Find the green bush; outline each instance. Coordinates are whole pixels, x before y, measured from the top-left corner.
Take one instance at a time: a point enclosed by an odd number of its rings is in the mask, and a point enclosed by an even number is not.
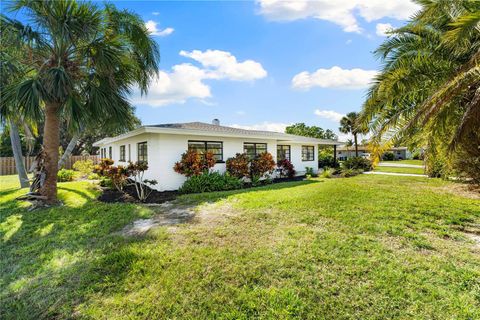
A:
[[[306,176],[315,177],[316,175],[313,168],[311,167],[305,167],[305,172]]]
[[[360,157],[351,157],[353,158],[349,158],[342,163],[342,172],[343,170],[352,169],[356,170],[369,171],[373,169],[373,167],[372,162],[368,159],[367,159]]]
[[[66,182],[73,181],[73,179],[75,175],[75,171],[73,170],[66,169],[62,169],[58,171],[57,176],[57,180],[60,182]]]
[[[83,177],[87,177],[91,174],[93,173],[94,165],[93,161],[90,159],[86,159],[88,160],[83,160],[77,161],[72,165],[73,169],[79,172],[80,172]]]
[[[189,177],[182,186],[179,190],[179,192],[184,193],[199,193],[217,191],[221,191],[239,189],[243,187],[243,182],[239,179],[226,173],[222,174],[215,172],[211,172]]]
[[[334,170],[327,167],[325,167],[320,176],[320,177],[325,178],[332,178],[334,171]]]
[[[96,173],[92,173],[88,175],[87,178],[89,180],[99,180],[100,178],[100,176]]]
[[[100,180],[99,184],[101,187],[105,187],[107,188],[112,189],[114,188],[114,184],[112,183],[111,179],[103,176],[100,176]]]
[[[338,161],[335,162],[334,160],[334,156],[331,154],[324,151],[321,151],[319,154],[318,165],[319,168],[326,168],[324,167],[333,168],[338,167],[339,165]]]
[[[341,174],[342,177],[352,177],[362,173],[364,171],[361,169],[342,169]]]
[[[387,161],[391,161],[395,160],[395,156],[393,152],[385,152],[382,157],[382,160]]]

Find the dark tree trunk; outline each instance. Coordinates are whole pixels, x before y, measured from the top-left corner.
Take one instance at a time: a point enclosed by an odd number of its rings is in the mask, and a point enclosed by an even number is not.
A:
[[[354,138],[355,150],[356,157],[358,157],[358,149],[357,138],[357,134],[354,134]]]
[[[60,139],[59,135],[60,127],[60,123],[58,113],[59,105],[51,103],[52,104],[46,104],[45,109],[45,119],[43,145],[45,154],[45,163],[46,177],[45,182],[41,190],[41,194],[46,197],[46,203],[51,204],[57,203],[57,175],[58,169],[59,147]]]
[[[22,155],[22,151],[20,137],[18,128],[12,119],[9,121],[10,129],[10,136],[13,154],[14,154],[15,164],[18,175],[21,188],[27,188],[30,186],[29,181],[25,167],[24,160]]]

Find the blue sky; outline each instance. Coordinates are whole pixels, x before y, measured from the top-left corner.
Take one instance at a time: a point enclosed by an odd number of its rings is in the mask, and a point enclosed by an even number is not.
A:
[[[321,0],[314,2],[298,1],[290,2],[271,0],[261,0],[254,2],[243,1],[183,2],[137,1],[112,1],[117,7],[129,9],[139,14],[146,22],[161,50],[161,72],[159,80],[153,85],[148,96],[141,99],[136,95],[132,97],[137,114],[144,124],[195,121],[209,122],[216,117],[225,125],[234,125],[247,128],[282,130],[289,123],[302,122],[338,131],[338,117],[348,112],[360,110],[367,86],[380,64],[371,53],[385,38],[381,31],[391,26],[398,27],[418,8],[408,0],[345,0],[341,1]]]

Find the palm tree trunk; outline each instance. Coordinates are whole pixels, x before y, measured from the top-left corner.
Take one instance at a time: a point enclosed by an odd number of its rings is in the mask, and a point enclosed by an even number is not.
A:
[[[69,143],[66,149],[58,163],[58,169],[61,169],[65,163],[67,159],[71,156],[72,152],[76,145],[80,137],[80,133],[76,133],[72,138]]]
[[[354,134],[355,151],[356,157],[358,157],[358,149],[357,138],[357,134]]]
[[[45,182],[41,190],[41,194],[46,197],[46,203],[51,204],[55,204],[57,201],[57,175],[58,169],[59,147],[60,140],[59,133],[60,123],[58,114],[59,104],[49,103],[45,107],[45,119],[43,145],[45,156],[45,165],[46,175]]]
[[[12,119],[10,119],[9,124],[10,135],[11,143],[15,161],[16,168],[18,175],[21,188],[27,188],[30,186],[26,170],[25,168],[24,159],[22,155],[22,151],[19,132],[18,128]]]

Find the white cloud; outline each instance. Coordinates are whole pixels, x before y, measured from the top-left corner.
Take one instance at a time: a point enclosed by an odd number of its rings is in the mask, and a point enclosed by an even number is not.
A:
[[[388,36],[387,32],[393,30],[393,26],[389,23],[379,23],[377,24],[376,25],[376,34],[379,36]]]
[[[259,79],[266,77],[267,73],[260,63],[250,60],[246,60],[242,62],[238,62],[235,56],[228,52],[217,50],[207,50],[203,52],[199,50],[194,50],[190,52],[181,50],[180,55],[191,58],[201,63],[203,67],[210,71],[210,77],[219,79],[226,78],[230,80],[245,81]]]
[[[316,109],[313,113],[321,118],[323,118],[336,122],[340,122],[340,121],[345,115],[332,110],[324,110]]]
[[[250,125],[240,125],[236,124],[228,125],[235,128],[251,130],[271,131],[276,132],[284,132],[286,127],[292,124],[271,122],[266,121],[261,123]]]
[[[366,70],[357,68],[351,69],[343,69],[337,66],[335,66],[329,69],[319,69],[312,73],[305,71],[294,76],[292,80],[292,88],[308,90],[312,87],[331,88],[358,89],[367,87],[378,72],[374,70]]]
[[[151,13],[153,14],[151,15],[153,15],[157,16],[161,13],[156,11]]]
[[[386,17],[402,20],[408,19],[413,13],[417,11],[420,7],[411,0],[344,0],[340,1],[324,0],[311,1],[305,0],[288,1],[280,0],[258,0],[259,12],[270,20],[283,21],[289,21],[308,18],[312,18],[329,21],[342,27],[345,32],[355,32],[359,33],[363,30],[358,23],[357,15],[369,22]]]
[[[150,34],[156,36],[167,36],[173,33],[174,31],[174,29],[170,27],[166,28],[162,30],[157,27],[157,25],[158,23],[152,20],[150,20],[146,22],[145,25]]]
[[[263,68],[260,63],[250,60],[238,63],[235,56],[228,52],[216,50],[208,50],[204,52],[195,50],[191,52],[180,51],[180,55],[187,57],[191,57],[201,63],[202,67],[195,66],[189,63],[184,63],[173,66],[171,71],[160,71],[158,79],[150,87],[147,96],[141,98],[138,94],[133,97],[133,102],[158,107],[170,104],[183,104],[189,99],[199,99],[203,104],[212,105],[212,103],[204,99],[212,97],[210,86],[203,81],[206,80],[219,80],[223,79],[241,81],[249,81],[265,77],[267,73]],[[223,59],[216,59],[215,56],[224,57]]]

